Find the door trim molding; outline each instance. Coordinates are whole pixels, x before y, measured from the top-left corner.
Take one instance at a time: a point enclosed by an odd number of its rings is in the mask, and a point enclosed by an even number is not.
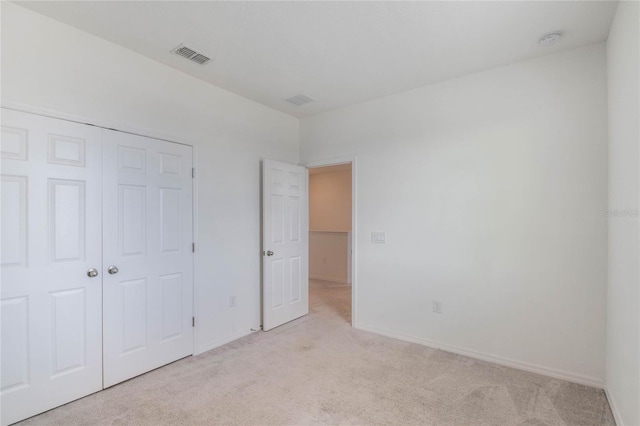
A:
[[[351,163],[352,169],[352,231],[351,229],[352,236],[351,275],[352,297],[352,327],[358,328],[358,309],[357,304],[358,298],[357,271],[358,237],[357,218],[357,156],[350,156],[348,157],[338,157],[308,162],[304,164],[307,169]]]
[[[1,101],[0,108],[42,116],[101,128],[135,135],[188,146],[192,147],[192,167],[197,169],[198,150],[196,145],[193,141],[174,135],[164,133],[123,121],[118,121],[112,122],[99,119],[89,116],[73,114],[54,109],[13,102]],[[193,222],[192,229],[192,240],[199,246],[197,241],[198,219],[197,209],[198,205],[198,175],[197,171],[193,180],[192,207],[192,218]],[[196,310],[197,284],[196,266],[198,259],[198,252],[193,252],[193,316],[199,316]],[[199,334],[196,327],[193,331],[193,345],[192,352],[194,355],[204,351],[196,351],[199,340]]]

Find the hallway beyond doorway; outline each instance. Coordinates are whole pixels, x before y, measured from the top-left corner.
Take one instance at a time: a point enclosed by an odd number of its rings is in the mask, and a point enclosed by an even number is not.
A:
[[[352,303],[352,289],[350,284],[341,283],[312,279],[309,280],[310,296],[310,312],[320,312],[338,316],[351,326],[352,321],[352,315],[351,311]]]

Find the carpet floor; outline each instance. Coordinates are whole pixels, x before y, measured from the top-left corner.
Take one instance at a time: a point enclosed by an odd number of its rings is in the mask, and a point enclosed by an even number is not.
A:
[[[615,425],[604,391],[460,356],[454,354],[353,329],[350,325],[351,289],[345,285],[312,280],[310,287],[310,314],[271,331],[256,333],[195,357],[190,357],[22,422],[25,425],[304,425]]]

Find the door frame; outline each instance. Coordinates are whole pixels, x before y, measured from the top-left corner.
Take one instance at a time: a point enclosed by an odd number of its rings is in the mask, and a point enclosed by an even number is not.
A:
[[[357,156],[351,156],[349,157],[340,157],[307,162],[304,166],[308,169],[345,164],[351,164],[352,182],[352,207],[351,211],[352,221],[352,237],[351,244],[352,248],[351,259],[351,281],[352,295],[351,318],[351,326],[358,329],[357,302],[357,288],[358,290],[357,281],[357,249],[358,245],[357,218]]]
[[[198,171],[197,167],[198,149],[195,143],[183,138],[146,128],[140,127],[126,121],[104,121],[88,116],[72,114],[53,109],[38,107],[34,105],[2,101],[0,108],[42,116],[121,132],[188,146],[192,148],[192,166],[196,171],[195,175],[192,180],[192,240],[195,244],[196,249],[193,253],[193,291],[192,310],[194,318],[198,316],[196,301],[198,296],[197,275],[196,275],[198,260],[198,242],[197,238],[198,224]],[[199,339],[198,329],[194,326],[193,335],[192,357],[205,351],[197,351]]]

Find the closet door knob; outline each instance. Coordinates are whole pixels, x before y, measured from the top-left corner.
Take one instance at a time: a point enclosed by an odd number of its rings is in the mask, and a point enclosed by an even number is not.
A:
[[[92,268],[87,271],[87,276],[92,278],[98,276],[98,270],[94,268]]]
[[[108,269],[108,273],[112,275],[116,274],[120,271],[119,270],[116,266],[110,266]]]
[[[267,251],[266,252],[266,256],[273,256],[274,254],[274,252],[270,250],[269,250]]]

